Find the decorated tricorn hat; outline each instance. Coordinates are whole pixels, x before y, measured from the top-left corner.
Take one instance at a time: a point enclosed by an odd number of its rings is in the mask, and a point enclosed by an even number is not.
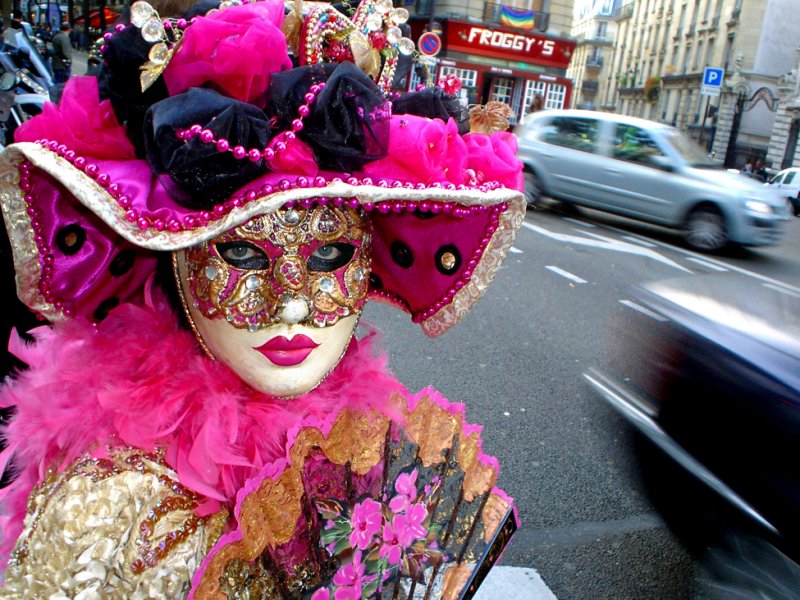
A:
[[[439,86],[400,95],[392,89],[414,44],[402,34],[407,11],[393,8],[390,0],[364,0],[350,16],[327,4],[264,0],[245,4],[236,0],[220,4],[203,1],[180,18],[161,18],[147,2],[132,5],[130,23],[118,24],[102,40],[103,67],[98,77],[74,77],[67,82],[61,99],[18,129],[15,143],[4,150],[0,165],[0,203],[14,254],[18,296],[32,309],[52,321],[74,316],[100,318],[119,301],[136,301],[143,284],[156,268],[155,252],[184,249],[208,240],[257,216],[293,206],[351,207],[368,214],[374,236],[370,295],[408,311],[430,336],[438,335],[464,315],[483,293],[507,252],[525,213],[520,167],[513,135],[493,127],[482,133],[464,133],[466,122],[458,100]],[[478,117],[476,124],[495,121]]]

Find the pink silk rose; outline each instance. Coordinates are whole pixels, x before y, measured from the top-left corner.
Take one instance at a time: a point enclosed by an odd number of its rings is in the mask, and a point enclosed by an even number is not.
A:
[[[524,191],[524,178],[522,172],[522,163],[516,156],[518,146],[516,138],[511,132],[496,132],[490,136],[485,134],[474,133],[465,135],[464,139],[469,153],[468,166],[476,172],[478,183],[496,181],[508,188]]]
[[[59,105],[49,102],[45,103],[42,113],[20,125],[15,134],[15,142],[31,142],[41,139],[55,140],[67,147],[78,155],[109,160],[135,159],[135,150],[127,136],[125,127],[119,124],[109,100],[100,101],[96,77],[89,76],[71,77],[65,85]]]
[[[281,30],[284,12],[283,2],[266,1],[226,8],[198,18],[188,27],[177,51],[162,75],[171,96],[180,93],[192,87],[209,87],[238,100],[263,106],[272,73],[288,70],[292,65],[288,55],[285,37]]]

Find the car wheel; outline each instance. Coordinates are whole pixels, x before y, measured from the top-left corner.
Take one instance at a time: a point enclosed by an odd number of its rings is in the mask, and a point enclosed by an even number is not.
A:
[[[524,172],[525,194],[525,198],[528,206],[535,207],[539,205],[542,197],[542,187],[538,176],[532,170],[525,169]]]
[[[786,208],[789,215],[793,215],[797,214],[797,212],[795,208],[795,203],[791,198],[787,198],[786,203]]]
[[[797,198],[793,201],[793,205],[791,209],[792,214],[796,216],[800,216],[800,193],[799,191]]]
[[[722,249],[728,242],[728,236],[723,215],[715,208],[707,206],[702,206],[692,210],[686,221],[684,236],[687,244],[693,249],[705,252],[713,252]]]

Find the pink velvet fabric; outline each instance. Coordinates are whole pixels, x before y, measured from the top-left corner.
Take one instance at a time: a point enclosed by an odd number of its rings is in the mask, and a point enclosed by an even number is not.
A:
[[[227,96],[263,107],[272,73],[290,69],[292,65],[287,53],[286,39],[280,29],[285,9],[282,1],[270,0],[227,8],[196,19],[186,31],[179,49],[162,75],[171,96],[180,93],[192,87],[209,87],[218,90]]]
[[[0,456],[2,468],[12,459],[19,478],[0,492],[5,514],[2,519],[2,556],[4,561],[20,532],[28,495],[50,466],[64,467],[100,440],[144,449],[165,448],[167,461],[177,472],[182,483],[208,498],[200,513],[212,512],[222,504],[232,506],[239,489],[265,465],[284,456],[287,432],[296,428],[303,419],[323,418],[346,407],[367,410],[371,409],[399,418],[388,398],[405,390],[387,369],[385,356],[375,354],[370,339],[353,341],[341,363],[317,389],[290,401],[265,396],[250,389],[228,368],[203,356],[192,334],[180,327],[160,293],[150,292],[143,307],[125,303],[112,311],[107,319],[94,326],[75,320],[35,330],[36,344],[30,347],[14,336],[9,349],[31,368],[0,390],[0,407],[16,407],[15,417],[2,432],[9,445]]]

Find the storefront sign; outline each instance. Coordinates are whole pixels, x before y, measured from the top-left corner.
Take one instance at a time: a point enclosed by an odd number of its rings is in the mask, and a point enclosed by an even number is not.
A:
[[[458,21],[448,20],[445,25],[446,50],[457,51],[506,59],[521,60],[525,62],[567,69],[575,46],[575,42],[561,39],[555,39],[541,35],[535,35],[499,28],[494,28]]]

